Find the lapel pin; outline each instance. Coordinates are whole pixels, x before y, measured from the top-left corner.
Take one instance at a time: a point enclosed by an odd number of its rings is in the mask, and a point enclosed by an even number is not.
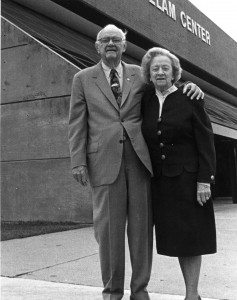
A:
[[[127,78],[127,81],[130,81],[130,78]]]

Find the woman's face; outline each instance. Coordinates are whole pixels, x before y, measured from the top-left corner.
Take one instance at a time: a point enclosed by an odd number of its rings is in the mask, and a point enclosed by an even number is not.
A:
[[[172,86],[173,74],[172,64],[170,58],[164,55],[158,55],[152,59],[150,67],[150,78],[154,85],[156,89],[160,90],[161,92],[165,90],[166,90]]]

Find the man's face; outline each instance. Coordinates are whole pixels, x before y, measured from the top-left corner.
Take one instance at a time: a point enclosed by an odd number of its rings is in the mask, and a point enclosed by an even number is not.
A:
[[[123,38],[122,34],[118,29],[114,28],[105,28],[101,33],[97,42],[96,43],[96,47],[97,51],[100,55],[102,60],[105,64],[109,66],[114,65],[112,66],[117,66],[121,60],[122,54],[126,49],[126,42]]]

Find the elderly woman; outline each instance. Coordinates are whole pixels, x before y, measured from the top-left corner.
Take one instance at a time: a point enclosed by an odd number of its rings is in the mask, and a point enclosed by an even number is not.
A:
[[[153,88],[146,92],[142,101],[143,124],[142,129],[150,153],[154,174],[152,181],[153,213],[155,227],[157,252],[162,255],[178,257],[186,287],[186,300],[201,300],[198,291],[198,285],[201,263],[201,255],[216,253],[216,236],[215,223],[210,185],[214,181],[215,163],[215,154],[213,133],[209,118],[204,108],[204,100],[192,101],[181,90],[173,84],[180,79],[182,70],[178,58],[165,49],[159,48],[151,48],[142,59],[142,72],[145,83],[151,84]]]

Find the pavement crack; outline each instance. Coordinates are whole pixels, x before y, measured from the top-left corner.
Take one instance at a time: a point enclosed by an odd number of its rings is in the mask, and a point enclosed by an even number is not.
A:
[[[48,269],[54,267],[69,263],[77,261],[90,257],[97,255],[98,255],[98,253],[95,253],[88,255],[75,259],[67,261],[66,261],[52,265],[45,267],[29,271],[22,273],[16,275],[11,277],[12,278],[18,278],[25,275],[32,274],[39,271]]]

